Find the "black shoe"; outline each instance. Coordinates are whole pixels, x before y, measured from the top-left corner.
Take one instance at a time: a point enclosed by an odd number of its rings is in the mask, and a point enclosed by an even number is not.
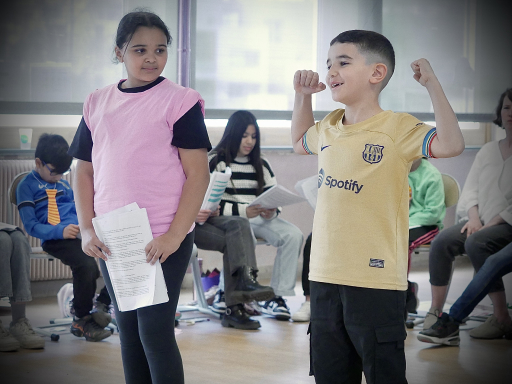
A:
[[[112,318],[109,312],[110,306],[101,302],[97,301],[95,301],[93,310],[90,312],[94,321],[99,325],[104,328],[109,325],[112,321]]]
[[[408,281],[408,286],[406,300],[406,307],[407,313],[410,313],[417,314],[417,309],[419,305],[419,300],[417,295],[418,291],[418,285],[417,283]]]
[[[73,321],[70,328],[70,332],[74,335],[78,337],[85,337],[86,341],[90,341],[95,342],[100,341],[111,336],[112,332],[109,330],[107,330],[96,323],[90,314],[81,318],[75,319]]]
[[[221,323],[223,327],[232,327],[237,329],[252,330],[258,329],[262,326],[259,321],[251,319],[248,313],[244,309],[243,304],[238,304],[227,307],[222,319]]]
[[[452,345],[456,346],[460,344],[459,329],[460,324],[451,317],[446,313],[442,313],[436,323],[430,328],[426,330],[419,332],[418,336],[418,340],[425,342],[437,344]]]
[[[273,289],[268,286],[263,286],[258,283],[256,279],[257,277],[257,270],[248,266],[242,266],[244,267],[239,267],[235,273],[238,279],[235,289],[232,294],[233,301],[246,302],[255,300],[258,301],[264,301],[269,300],[275,296]]]

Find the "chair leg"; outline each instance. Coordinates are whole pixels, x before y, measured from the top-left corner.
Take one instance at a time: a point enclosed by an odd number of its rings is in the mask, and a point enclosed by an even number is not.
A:
[[[182,305],[178,306],[177,310],[181,312],[198,311],[202,313],[208,314],[220,318],[220,315],[212,311],[209,307],[206,300],[204,291],[201,279],[201,275],[198,257],[198,251],[196,246],[194,243],[193,249],[191,255],[190,263],[192,267],[192,272],[194,287],[197,297],[197,305],[190,306]]]

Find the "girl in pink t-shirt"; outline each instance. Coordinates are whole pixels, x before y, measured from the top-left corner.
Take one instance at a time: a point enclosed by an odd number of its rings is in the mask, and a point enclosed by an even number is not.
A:
[[[117,32],[115,52],[117,60],[126,66],[127,79],[94,92],[84,101],[84,115],[69,151],[78,160],[75,190],[76,204],[82,238],[82,248],[87,255],[99,258],[106,285],[113,300],[120,336],[125,379],[127,383],[184,383],[184,378],[181,358],[174,335],[174,319],[180,288],[192,251],[194,221],[200,208],[209,180],[207,153],[211,148],[204,122],[204,102],[196,91],[182,87],[160,76],[166,64],[171,37],[165,24],[157,15],[147,12],[130,12],[121,19]],[[170,302],[123,312],[119,311],[105,262],[110,254],[109,249],[98,239],[92,225],[92,218],[133,202],[146,209],[154,238],[145,248],[147,263],[161,262]]]

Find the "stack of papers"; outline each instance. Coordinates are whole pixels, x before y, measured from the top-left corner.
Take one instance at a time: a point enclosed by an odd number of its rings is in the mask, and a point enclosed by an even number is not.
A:
[[[275,185],[257,197],[249,206],[260,205],[261,208],[270,209],[277,208],[283,206],[290,205],[306,201],[306,199],[300,196],[293,193],[284,187],[280,185]]]
[[[228,166],[224,172],[213,171],[210,175],[210,182],[203,201],[201,208],[201,210],[207,210],[216,211],[226,188],[227,184],[231,177],[232,173],[231,169]]]
[[[110,249],[111,255],[106,255],[108,259],[106,263],[116,300],[120,311],[128,311],[147,306],[163,303],[168,301],[167,289],[160,263],[151,264],[146,261],[145,247],[153,238],[146,210],[140,208],[135,202],[126,206],[97,217],[92,220],[95,231],[100,241]]]

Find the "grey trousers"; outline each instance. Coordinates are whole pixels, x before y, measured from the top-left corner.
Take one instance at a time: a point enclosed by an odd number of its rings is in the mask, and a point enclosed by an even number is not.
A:
[[[262,238],[277,249],[271,280],[271,286],[277,296],[295,296],[294,290],[297,278],[297,267],[303,240],[303,235],[300,229],[294,225],[278,217],[271,220],[263,219],[260,215],[249,220],[254,234],[258,238]]]
[[[462,228],[466,222],[461,222],[451,227],[444,229],[436,236],[432,242],[429,255],[429,261],[430,283],[434,286],[445,286],[449,284],[452,270],[452,264],[456,256],[466,253],[469,257],[477,273],[485,262],[487,258],[499,251],[512,241],[512,226],[506,223],[479,230],[468,237],[466,232],[461,233]],[[504,287],[501,278],[490,288],[490,292],[503,291]]]
[[[11,231],[5,230],[0,230],[0,297],[9,297],[11,302],[27,302],[32,300],[30,280],[30,256],[31,248],[27,238],[22,231],[18,230]]]
[[[228,306],[234,305],[239,303],[233,300],[232,295],[237,283],[237,277],[232,275],[240,266],[247,266],[257,269],[255,250],[255,245],[249,221],[245,218],[237,216],[218,216],[216,217],[211,217],[202,225],[196,225],[195,230],[195,244],[200,249],[222,252],[223,254],[224,285],[226,304]]]

